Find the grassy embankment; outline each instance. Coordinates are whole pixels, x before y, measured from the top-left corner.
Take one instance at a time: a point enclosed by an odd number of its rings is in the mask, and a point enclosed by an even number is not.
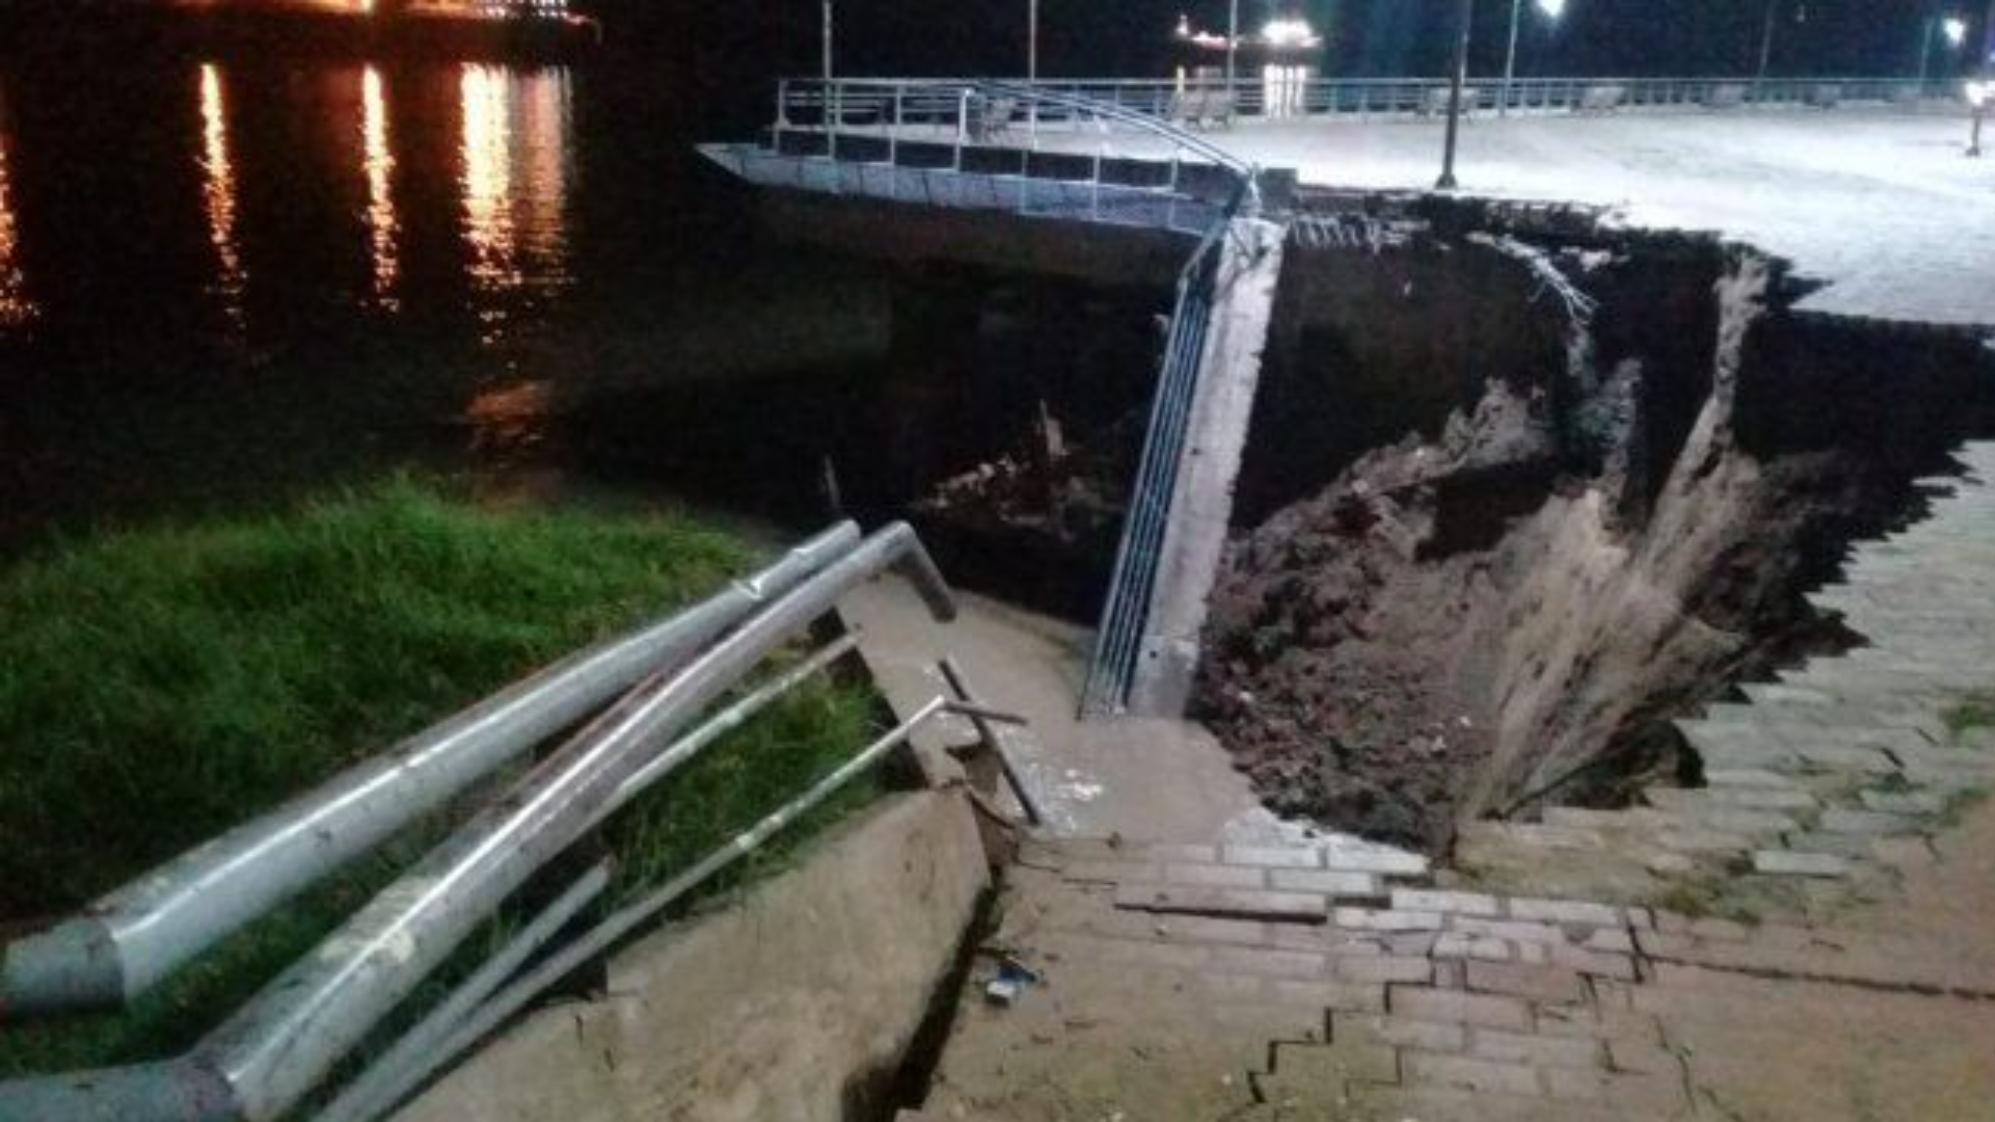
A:
[[[756,563],[740,541],[681,517],[478,510],[401,482],[260,519],[109,534],[48,548],[0,573],[0,922],[60,914],[570,650],[705,594]],[[184,1048],[365,900],[448,824],[425,822],[205,955],[122,1014],[0,1029],[0,1076],[163,1057]],[[873,713],[865,692],[818,682],[800,689],[619,815],[604,839],[624,864],[613,898],[686,865],[844,759],[869,733]],[[821,813],[826,817],[854,807],[872,788],[864,785]],[[464,952],[469,956],[508,925],[503,918]]]

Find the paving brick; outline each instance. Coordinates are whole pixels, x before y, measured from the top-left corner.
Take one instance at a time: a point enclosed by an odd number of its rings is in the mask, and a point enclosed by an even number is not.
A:
[[[1563,944],[1568,941],[1563,931],[1554,925],[1517,920],[1495,920],[1463,915],[1449,916],[1449,930],[1475,935],[1499,938],[1522,943],[1526,942]]]
[[[1653,805],[1673,809],[1690,809],[1702,806],[1766,811],[1814,809],[1819,803],[1806,791],[1796,787],[1753,785],[1726,786],[1714,785],[1703,788],[1649,788],[1644,795]]]
[[[1586,949],[1609,953],[1632,953],[1634,949],[1633,937],[1627,929],[1604,928],[1591,933],[1583,944]]]
[[[1207,961],[1212,968],[1246,973],[1291,978],[1320,978],[1328,973],[1328,956],[1299,951],[1221,945],[1209,948]]]
[[[1228,845],[1222,848],[1222,859],[1225,863],[1269,867],[1308,868],[1323,868],[1322,851],[1316,847],[1275,847]]]
[[[1587,993],[1584,982],[1576,971],[1562,967],[1471,961],[1466,966],[1466,984],[1469,990],[1516,995],[1539,1001],[1557,1003],[1576,1003],[1586,1000]]]
[[[1531,1010],[1525,1001],[1508,995],[1463,992],[1414,986],[1394,985],[1388,987],[1387,998],[1389,1009],[1393,1014],[1421,1020],[1445,1021],[1529,1032],[1532,1026]]]
[[[1322,894],[1338,900],[1383,902],[1387,894],[1377,874],[1343,870],[1314,870],[1275,868],[1268,871],[1272,886],[1277,890],[1303,891]]]
[[[1910,834],[1919,832],[1921,825],[1918,819],[1904,815],[1874,811],[1843,808],[1832,808],[1823,813],[1818,823],[1820,829],[1833,832],[1872,835]]]
[[[1594,1039],[1569,1036],[1551,1036],[1477,1027],[1472,1032],[1467,1051],[1470,1055],[1504,1062],[1548,1066],[1595,1068],[1603,1063],[1602,1045]]]
[[[1361,1042],[1334,1041],[1327,1044],[1303,1044],[1279,1043],[1274,1047],[1273,1070],[1279,1084],[1288,1084],[1341,1095],[1346,1079],[1388,1084],[1399,1079],[1399,1057],[1391,1045]]]
[[[1946,800],[1938,793],[1927,791],[1890,791],[1874,789],[1864,789],[1859,794],[1864,806],[1871,810],[1899,814],[1937,814],[1944,811]]]
[[[1333,840],[1325,844],[1323,854],[1325,865],[1331,869],[1368,872],[1383,876],[1416,877],[1427,875],[1430,868],[1429,860],[1422,855],[1372,843],[1342,840]]]
[[[1170,863],[1163,866],[1163,882],[1170,884],[1252,888],[1265,888],[1267,870],[1256,867],[1179,863]]]
[[[1425,956],[1431,954],[1441,933],[1433,931],[1409,931],[1392,933],[1383,935],[1386,950],[1395,955],[1410,956]]]
[[[1354,907],[1336,907],[1331,914],[1331,920],[1337,927],[1384,932],[1433,931],[1443,927],[1443,918],[1439,913],[1424,911],[1407,911],[1392,909],[1370,909]]]
[[[1629,1039],[1608,1039],[1606,1043],[1610,1068],[1616,1071],[1643,1074],[1672,1074],[1680,1071],[1680,1062],[1673,1052],[1655,1043]]]
[[[1868,860],[1873,856],[1875,842],[1882,839],[1874,835],[1823,831],[1806,831],[1788,835],[1784,840],[1786,848],[1799,852],[1831,854],[1855,860]]]
[[[1458,1022],[1425,1021],[1387,1014],[1355,1014],[1338,1012],[1331,1016],[1332,1041],[1343,1041],[1347,1036],[1362,1041],[1387,1044],[1398,1047],[1411,1047],[1433,1052],[1459,1052],[1466,1046],[1468,1029]]]
[[[1637,1112],[1594,1102],[1557,1100],[1537,1095],[1517,1095],[1440,1086],[1407,1087],[1388,1085],[1353,1084],[1348,1091],[1358,1118],[1390,1120],[1416,1119],[1420,1122],[1652,1122],[1677,1116],[1672,1113]],[[1342,1118],[1346,1113],[1298,1114],[1271,1108],[1272,1114],[1242,1116],[1243,1122],[1299,1122],[1303,1119]]]
[[[1383,1013],[1386,1008],[1386,985],[1332,980],[1305,980],[1278,978],[1271,982],[1271,993],[1276,1000],[1314,1005],[1320,1008],[1365,1013]]]
[[[1459,1087],[1471,1090],[1527,1095],[1541,1093],[1537,1071],[1529,1066],[1446,1054],[1430,1053],[1409,1049],[1401,1053],[1401,1078],[1408,1086],[1431,1085]]]
[[[1157,863],[1182,862],[1198,864],[1217,864],[1220,860],[1218,847],[1211,845],[1166,843],[1154,843],[1141,847],[1140,852],[1146,860]]]
[[[1491,961],[1508,961],[1514,957],[1512,944],[1500,938],[1451,931],[1442,933],[1434,944],[1431,953],[1434,959],[1477,959]]]
[[[1831,878],[1847,876],[1853,868],[1848,860],[1840,856],[1829,854],[1800,852],[1780,849],[1756,851],[1753,856],[1754,870],[1761,874]]]
[[[1509,916],[1517,919],[1612,928],[1622,926],[1625,921],[1619,908],[1592,902],[1514,897],[1507,900]]]
[[[1737,853],[1747,851],[1753,847],[1751,840],[1745,836],[1711,829],[1679,827],[1665,830],[1658,834],[1656,843],[1664,848],[1682,853]]]
[[[1351,981],[1384,983],[1391,982],[1428,984],[1433,980],[1434,965],[1430,959],[1392,956],[1350,957],[1336,960],[1333,970],[1334,976]]]
[[[1250,889],[1125,883],[1118,886],[1113,900],[1116,908],[1208,915],[1218,915],[1320,922],[1327,916],[1328,902],[1322,895],[1265,891]]]
[[[1112,883],[1137,882],[1157,883],[1163,880],[1162,868],[1159,864],[1130,861],[1086,859],[1065,862],[1060,872],[1067,880]]]
[[[1636,964],[1629,953],[1613,953],[1574,947],[1554,945],[1548,948],[1548,963],[1587,975],[1629,981],[1637,980]],[[1626,931],[1615,933],[1626,939]]]
[[[1768,770],[1751,768],[1736,768],[1732,769],[1706,769],[1705,780],[1709,788],[1738,788],[1749,787],[1779,790],[1801,790],[1791,776]]]
[[[1638,1074],[1548,1067],[1543,1070],[1545,1087],[1553,1098],[1610,1103],[1617,1111],[1644,1112],[1674,1112],[1687,1110],[1690,1105],[1679,1073]]]
[[[1496,898],[1485,894],[1429,889],[1395,889],[1392,893],[1392,905],[1395,910],[1437,912],[1493,917],[1500,914],[1500,906]]]

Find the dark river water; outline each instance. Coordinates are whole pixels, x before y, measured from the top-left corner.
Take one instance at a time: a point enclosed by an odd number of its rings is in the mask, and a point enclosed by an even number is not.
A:
[[[804,517],[815,500],[817,444],[853,438],[811,418],[855,415],[842,404],[883,350],[885,289],[872,271],[765,242],[745,194],[692,153],[695,141],[746,136],[754,120],[740,102],[721,108],[644,67],[425,59],[266,57],[0,60],[0,546],[17,547],[55,528],[264,503],[409,465],[501,486],[598,487],[729,504],[750,490],[749,504]],[[755,425],[756,396],[739,388],[763,378],[784,389],[782,424]]]

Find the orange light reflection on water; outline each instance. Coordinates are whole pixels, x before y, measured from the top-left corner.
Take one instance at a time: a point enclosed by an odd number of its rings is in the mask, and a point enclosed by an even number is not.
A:
[[[10,140],[6,127],[4,104],[0,104],[0,327],[17,327],[36,317],[37,308],[28,295],[24,271],[19,260],[20,253],[17,218],[13,209],[8,147]]]
[[[368,190],[367,219],[373,298],[378,305],[392,312],[399,306],[395,291],[400,269],[397,241],[399,224],[391,191],[391,178],[395,163],[390,144],[383,81],[377,68],[370,65],[363,72],[362,106],[363,161]]]
[[[242,262],[237,237],[237,183],[229,152],[224,95],[221,73],[213,63],[203,63],[200,69],[200,110],[203,128],[204,198],[210,237],[219,265],[218,292],[222,299],[224,315],[239,328],[244,317],[243,296],[247,278]]]

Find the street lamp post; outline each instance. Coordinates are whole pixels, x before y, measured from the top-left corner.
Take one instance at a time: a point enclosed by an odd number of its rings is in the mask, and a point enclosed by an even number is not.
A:
[[[1506,115],[1511,94],[1523,0],[1512,0],[1510,24],[1501,99],[1498,109],[1499,115]]]
[[[1235,91],[1236,71],[1236,56],[1239,36],[1238,31],[1239,0],[1230,0],[1227,35],[1226,69],[1225,75],[1228,94],[1237,96]]]
[[[1028,0],[1028,42],[1027,75],[1028,83],[1036,82],[1037,74],[1039,0]]]
[[[1454,170],[1459,126],[1466,75],[1474,0],[1460,0],[1458,11],[1458,32],[1450,78],[1450,90],[1444,149],[1444,165],[1435,187],[1440,190],[1453,190],[1458,185]]]
[[[1765,11],[1762,37],[1754,86],[1755,99],[1758,99],[1768,71],[1776,22],[1776,13],[1781,0],[1768,0]]]
[[[828,84],[833,77],[834,0],[822,0],[821,53],[821,61],[823,78]]]

